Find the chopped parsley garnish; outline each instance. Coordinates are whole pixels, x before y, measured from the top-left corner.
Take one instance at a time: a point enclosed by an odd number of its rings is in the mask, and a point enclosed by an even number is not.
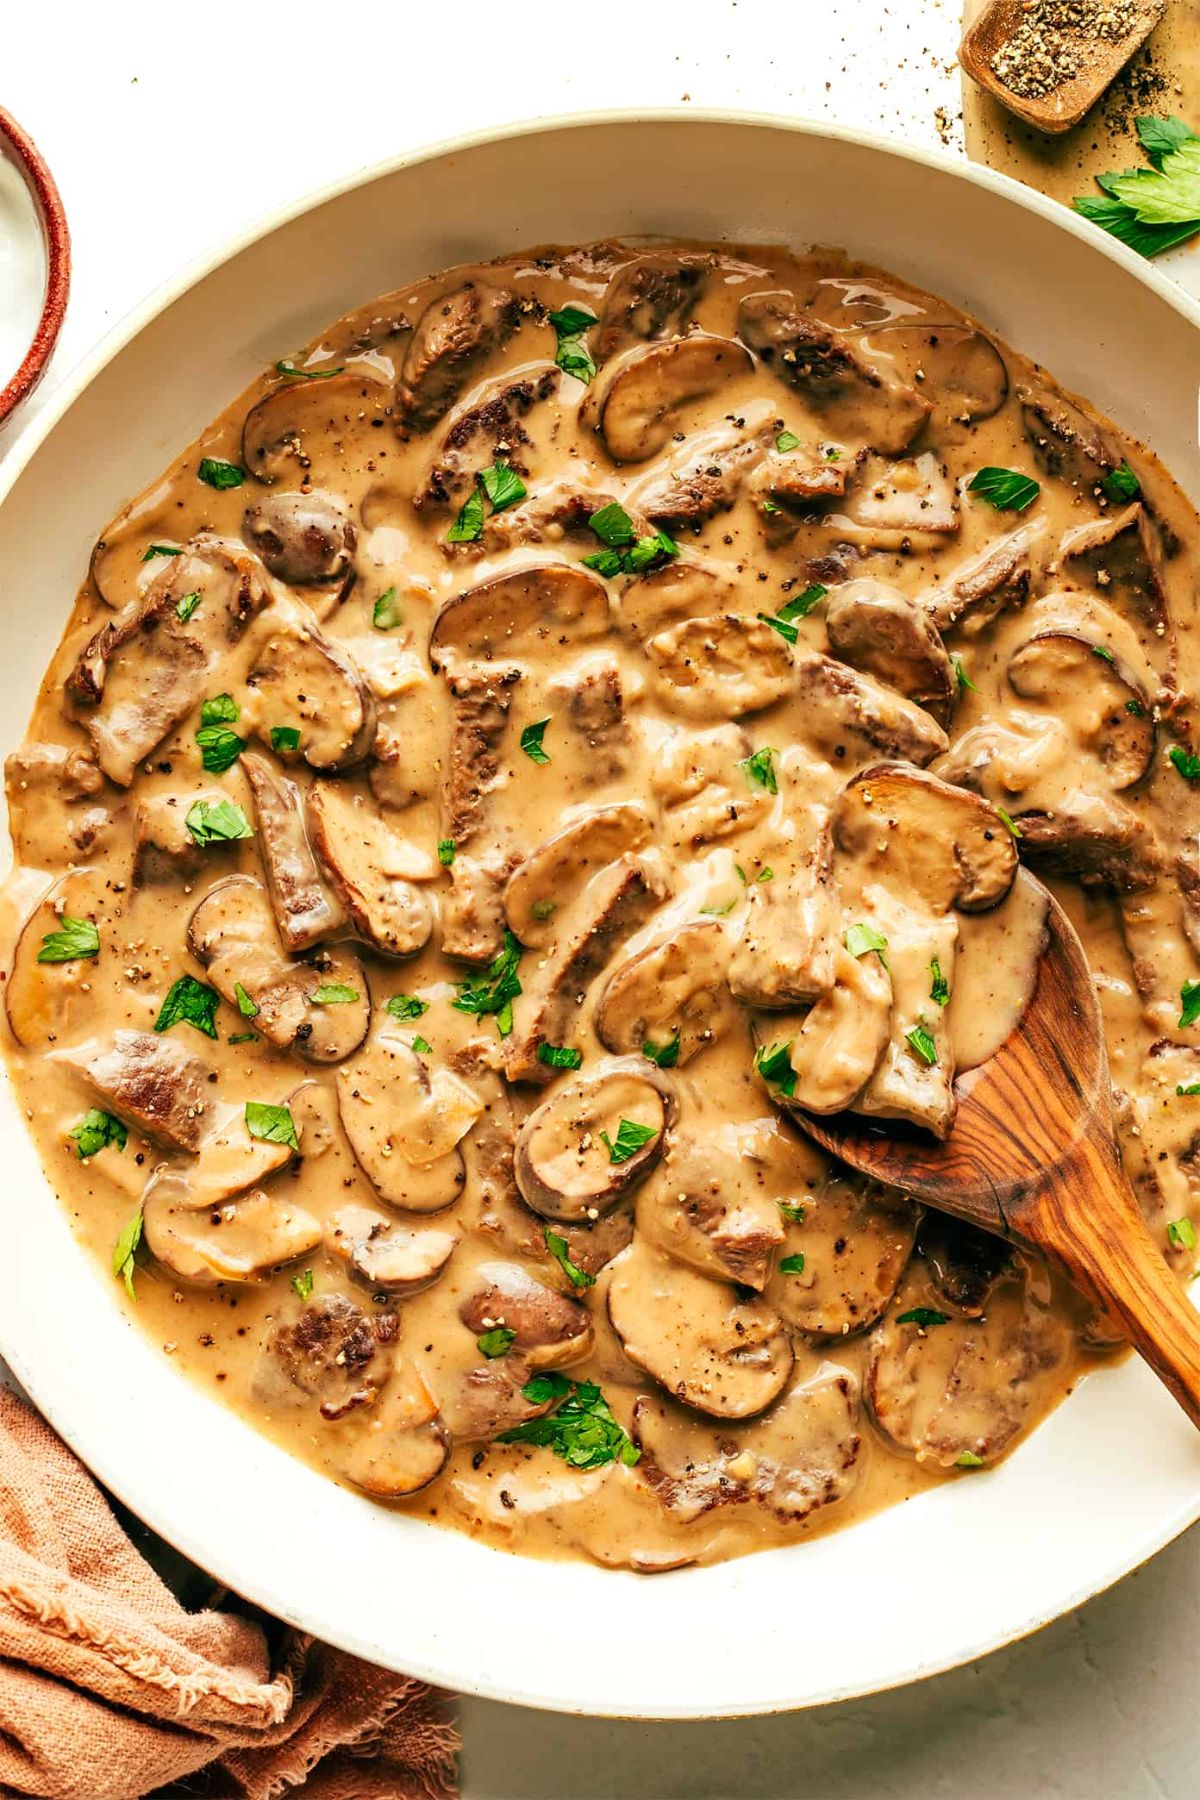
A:
[[[1136,124],[1141,146],[1153,167],[1097,176],[1102,195],[1073,198],[1072,208],[1143,256],[1153,257],[1188,239],[1200,230],[1200,140],[1181,119],[1173,117],[1138,117]]]
[[[452,839],[443,839],[438,841],[437,850],[437,857],[440,864],[444,867],[450,867],[454,862],[456,854],[456,842]]]
[[[538,1047],[538,1060],[544,1065],[552,1068],[573,1069],[580,1067],[583,1059],[581,1051],[576,1048],[553,1045],[543,1041]]]
[[[195,612],[201,603],[202,596],[199,591],[195,591],[179,599],[175,609],[177,618],[182,622],[187,622]]]
[[[96,925],[90,920],[79,919],[63,914],[58,929],[45,935],[36,958],[37,963],[55,964],[94,957],[100,952],[100,937]]]
[[[1115,663],[1115,657],[1112,651],[1105,646],[1094,644],[1091,646],[1093,654],[1111,664]]]
[[[799,632],[798,627],[789,621],[775,615],[759,612],[757,618],[779,634],[789,645],[795,645],[798,640]]]
[[[583,338],[583,333],[598,322],[595,315],[573,304],[549,313],[549,322],[555,331],[557,340],[555,362],[564,372],[575,377],[586,385],[594,379],[597,369]]]
[[[956,656],[952,659],[957,686],[960,691],[977,691],[976,685],[969,677],[961,658]]]
[[[1025,511],[1040,494],[1040,483],[1027,475],[1005,468],[988,466],[979,470],[968,484],[968,491],[977,494],[996,510]]]
[[[214,1018],[221,998],[215,989],[198,981],[189,974],[184,974],[173,983],[164,1000],[153,1026],[155,1033],[164,1033],[180,1022],[188,1023],[204,1035],[215,1040],[218,1036]]]
[[[803,1204],[788,1202],[777,1202],[777,1206],[780,1213],[785,1220],[792,1223],[802,1224],[806,1216],[806,1208]]]
[[[158,557],[173,557],[182,554],[181,547],[160,543],[151,543],[145,551],[141,559],[144,563]]]
[[[924,1023],[920,1023],[905,1034],[905,1040],[915,1055],[928,1066],[935,1066],[938,1061],[936,1042]]]
[[[270,729],[270,740],[272,748],[278,753],[287,753],[296,751],[299,747],[301,734],[298,728],[287,726],[275,726]]]
[[[939,959],[935,956],[931,961],[930,967],[932,980],[931,991],[931,999],[940,1006],[945,1006],[950,998],[950,990],[948,982],[942,970]]]
[[[1142,492],[1138,478],[1127,462],[1123,460],[1119,466],[1101,477],[1100,486],[1108,498],[1115,503],[1128,502],[1138,498]]]
[[[477,474],[475,486],[460,510],[447,535],[446,541],[452,544],[478,541],[482,535],[486,515],[485,500],[496,513],[526,498],[527,489],[518,475],[507,464],[497,463]]]
[[[355,1003],[360,997],[359,991],[351,986],[340,983],[323,983],[308,995],[310,1003],[320,1005]]]
[[[776,436],[775,445],[778,452],[785,454],[799,447],[802,439],[789,430],[783,430]]]
[[[549,716],[525,727],[520,734],[520,749],[536,764],[543,765],[548,764],[551,760],[543,745],[544,734],[551,720]]]
[[[1193,1251],[1197,1248],[1197,1236],[1192,1222],[1185,1216],[1167,1223],[1167,1239],[1173,1246]]]
[[[134,1280],[136,1254],[142,1238],[143,1216],[140,1209],[125,1225],[118,1236],[113,1251],[112,1266],[114,1275],[123,1281],[130,1299],[135,1301]]]
[[[759,1075],[767,1082],[778,1087],[785,1096],[792,1096],[795,1091],[797,1077],[790,1060],[791,1040],[768,1048],[760,1046],[755,1056],[755,1068]]]
[[[721,917],[727,916],[738,902],[731,900],[722,904],[714,903],[706,905],[700,908],[701,914],[706,916]]]
[[[252,838],[253,832],[242,808],[231,800],[223,799],[214,804],[200,798],[193,804],[186,815],[185,824],[195,843],[203,848],[215,843],[231,842]]]
[[[1200,1017],[1200,980],[1184,981],[1181,988],[1181,1013],[1178,1023],[1179,1028],[1191,1027]]]
[[[780,514],[782,509],[777,503],[768,497],[764,497],[761,502],[761,511],[766,516],[772,516]]]
[[[195,740],[202,753],[202,765],[207,772],[222,773],[228,770],[238,758],[246,743],[228,727],[240,717],[240,708],[229,694],[221,694],[204,700],[201,707],[201,725],[195,735]]]
[[[448,531],[446,541],[452,544],[478,541],[482,535],[485,515],[483,490],[477,486],[468,497]]]
[[[589,518],[589,527],[605,545],[611,548],[623,548],[635,542],[635,532],[632,520],[627,512],[619,503],[614,501],[592,513]]]
[[[671,1068],[677,1066],[681,1044],[681,1031],[677,1029],[668,1044],[658,1046],[647,1040],[642,1043],[642,1054],[661,1068]]]
[[[418,1033],[412,1040],[412,1047],[415,1052],[420,1055],[428,1054],[432,1052],[432,1046],[430,1042]]]
[[[505,946],[480,979],[462,983],[452,1004],[455,1009],[480,1017],[495,1014],[499,1033],[503,1038],[511,1034],[513,1023],[512,1001],[523,992],[517,971],[524,949],[511,931],[505,930]]]
[[[800,1274],[804,1272],[806,1259],[803,1253],[797,1253],[783,1258],[778,1265],[780,1273],[789,1274]]]
[[[578,1268],[570,1258],[567,1240],[547,1225],[544,1230],[544,1241],[549,1252],[559,1264],[574,1287],[582,1289],[593,1286],[596,1278],[589,1273]]]
[[[645,1146],[659,1135],[657,1128],[642,1125],[625,1118],[621,1118],[615,1140],[605,1130],[598,1134],[607,1149],[611,1164],[621,1164],[627,1162]]]
[[[557,908],[557,902],[547,899],[542,899],[532,902],[530,909],[532,917],[539,921],[545,921],[552,917]]]
[[[302,1301],[306,1301],[311,1297],[314,1287],[314,1271],[310,1268],[302,1271],[293,1276],[290,1284],[294,1291]]]
[[[244,472],[239,466],[224,459],[206,457],[201,459],[198,468],[198,474],[200,481],[217,490],[233,489],[241,486],[245,478]]]
[[[240,708],[227,692],[203,700],[201,706],[201,725],[236,722],[240,715]]]
[[[944,1324],[949,1322],[949,1315],[932,1308],[918,1306],[898,1315],[896,1322],[902,1324],[908,1323],[916,1325],[923,1329]]]
[[[506,464],[497,463],[481,472],[479,478],[486,496],[494,511],[498,512],[524,499],[528,493],[525,485],[518,475]]]
[[[298,1151],[299,1141],[291,1110],[285,1105],[276,1105],[251,1101],[246,1103],[244,1113],[246,1127],[250,1136],[261,1141],[284,1145]]]
[[[828,589],[820,583],[812,583],[797,596],[788,600],[776,612],[776,618],[786,622],[792,622],[797,619],[806,617],[827,595]]]
[[[877,928],[866,922],[858,922],[848,927],[844,939],[846,950],[856,959],[872,952],[878,953],[883,967],[888,968],[886,953],[889,941]]]
[[[962,1451],[956,1460],[955,1466],[964,1469],[984,1467],[984,1459],[970,1449]]]
[[[255,1042],[259,1041],[258,1034],[252,1031],[248,1031],[231,1035],[227,1040],[230,1045],[234,1046],[250,1042]]]
[[[1200,756],[1175,744],[1168,753],[1169,759],[1182,777],[1189,782],[1200,780]]]
[[[400,994],[392,996],[385,1004],[385,1011],[399,1021],[412,1021],[421,1017],[429,1010],[429,1003],[415,996]]]
[[[344,364],[328,369],[304,369],[297,366],[291,358],[278,360],[275,366],[277,372],[291,378],[309,380],[320,380],[329,379],[343,372]]]
[[[744,770],[751,784],[760,786],[771,794],[778,794],[778,785],[776,771],[774,765],[775,750],[770,747],[764,747],[755,751],[748,757],[740,761],[737,766]]]
[[[619,502],[612,502],[590,515],[589,525],[605,547],[602,551],[583,557],[583,564],[607,579],[622,573],[640,574],[659,561],[670,561],[679,554],[678,543],[664,530],[660,529],[641,538],[637,537],[632,519]]]
[[[507,1326],[498,1326],[487,1331],[478,1337],[476,1345],[485,1358],[494,1359],[505,1356],[511,1348],[516,1338],[516,1330]]]
[[[234,990],[238,1010],[242,1017],[252,1018],[258,1015],[260,1008],[240,982],[236,982]]]
[[[1024,833],[1004,808],[996,807],[995,811],[1014,839],[1021,839]]]
[[[372,621],[374,628],[380,631],[388,631],[398,628],[403,622],[403,612],[398,602],[396,586],[392,586],[375,600],[372,611]]]
[[[121,1120],[101,1110],[91,1108],[67,1135],[76,1143],[77,1155],[81,1161],[96,1154],[105,1147],[114,1146],[119,1150],[125,1150],[128,1137],[127,1129]]]
[[[614,1417],[597,1384],[589,1382],[573,1383],[556,1371],[533,1376],[521,1390],[530,1404],[541,1405],[556,1398],[562,1401],[549,1415],[528,1421],[501,1435],[500,1443],[524,1443],[547,1448],[573,1468],[594,1469],[616,1461],[633,1467],[641,1455]]]
[[[1145,717],[1144,709],[1140,702],[1135,698],[1131,698],[1125,701],[1125,710],[1129,713],[1136,717]]]

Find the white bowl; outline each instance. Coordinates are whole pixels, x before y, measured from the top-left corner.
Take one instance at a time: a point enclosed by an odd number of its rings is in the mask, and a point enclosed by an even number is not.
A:
[[[160,1533],[239,1592],[302,1627],[375,1661],[481,1695],[570,1712],[676,1718],[769,1712],[868,1692],[951,1667],[1038,1627],[1131,1570],[1200,1515],[1200,1440],[1151,1376],[1133,1361],[1088,1382],[997,1471],[955,1481],[848,1531],[732,1563],[650,1579],[584,1565],[525,1561],[386,1510],[320,1479],[190,1385],[118,1310],[109,1282],[83,1258],[47,1185],[9,1088],[0,1097],[5,1281],[0,1346],[38,1405],[105,1483]],[[823,127],[691,114],[600,119],[526,128],[408,158],[323,195],[188,274],[116,332],[9,453],[0,490],[0,666],[4,751],[17,743],[98,529],[253,375],[357,302],[449,264],[542,243],[641,233],[841,245],[960,303],[1150,444],[1200,501],[1196,414],[1200,367],[1200,310],[1152,268],[1016,182]]]

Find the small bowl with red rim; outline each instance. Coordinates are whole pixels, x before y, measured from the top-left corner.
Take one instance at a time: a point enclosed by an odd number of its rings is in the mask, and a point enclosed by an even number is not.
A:
[[[61,198],[46,162],[24,128],[0,106],[0,425],[6,420],[41,380],[56,344],[66,310],[70,279],[70,237]]]

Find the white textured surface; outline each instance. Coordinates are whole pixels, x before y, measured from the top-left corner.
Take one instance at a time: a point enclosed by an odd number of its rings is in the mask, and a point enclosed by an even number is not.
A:
[[[597,10],[505,8],[462,0],[453,12],[409,6],[345,12],[299,0],[285,7],[197,10],[137,0],[103,12],[70,0],[62,9],[12,8],[5,21],[2,101],[33,133],[56,171],[73,228],[76,258],[74,300],[54,370],[67,369],[125,310],[181,263],[291,197],[402,148],[504,120],[617,105],[712,104],[828,117],[937,146],[939,106],[952,121],[958,111],[957,0],[801,0],[695,0],[687,10],[616,0]],[[632,1726],[541,1716],[477,1701],[464,1706],[466,1791],[471,1800],[616,1800],[617,1796],[915,1800],[949,1795],[1187,1800],[1198,1791],[1193,1662],[1200,1601],[1194,1532],[1118,1589],[1024,1644],[921,1687],[815,1713],[739,1724]],[[565,1654],[587,1621],[563,1616],[545,1620]],[[752,1617],[713,1620],[724,1646],[755,1627]],[[486,1652],[503,1664],[504,1622],[497,1619]]]

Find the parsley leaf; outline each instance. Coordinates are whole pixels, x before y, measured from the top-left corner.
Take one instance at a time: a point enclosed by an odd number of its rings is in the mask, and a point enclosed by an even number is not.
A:
[[[222,693],[203,700],[201,706],[201,724],[206,726],[216,724],[236,722],[240,715],[240,708],[228,693]]]
[[[587,385],[593,380],[597,372],[596,365],[583,339],[583,333],[598,322],[594,315],[580,307],[569,305],[549,314],[549,322],[555,330],[557,340],[555,358],[557,366]]]
[[[185,824],[197,846],[206,847],[214,843],[231,842],[252,838],[253,832],[241,807],[226,798],[214,804],[200,798],[193,804],[186,815]]]
[[[1040,483],[1027,475],[1005,468],[989,466],[979,470],[968,484],[968,492],[976,493],[996,510],[1025,511],[1040,494]]]
[[[462,983],[452,1004],[456,1010],[474,1014],[478,1018],[496,1014],[498,1030],[502,1037],[510,1035],[512,1028],[512,1001],[523,992],[517,971],[524,949],[511,931],[505,930],[505,946],[480,979]]]
[[[419,1034],[413,1036],[412,1045],[413,1050],[419,1055],[429,1054],[432,1050],[432,1046],[430,1042]]]
[[[783,1094],[790,1097],[794,1094],[797,1078],[790,1061],[791,1040],[768,1048],[760,1047],[755,1054],[755,1068],[759,1075],[768,1083],[778,1086]]]
[[[206,457],[201,459],[197,469],[200,481],[217,490],[233,489],[241,486],[245,478],[244,472],[239,466],[224,459]]]
[[[1139,142],[1154,165],[1160,167],[1164,157],[1179,149],[1197,135],[1180,119],[1174,115],[1163,118],[1148,116],[1138,117],[1135,122]]]
[[[780,1272],[786,1274],[800,1274],[804,1272],[806,1259],[803,1253],[797,1253],[783,1258],[778,1265]]]
[[[1075,211],[1124,243],[1136,253],[1149,258],[1159,255],[1192,237],[1198,227],[1193,223],[1171,226],[1152,227],[1141,223],[1133,209],[1120,200],[1106,194],[1101,196],[1075,197],[1071,204]]]
[[[1142,491],[1139,479],[1124,459],[1119,466],[1101,477],[1100,486],[1109,499],[1116,503],[1129,502],[1139,497]]]
[[[1182,777],[1189,782],[1200,780],[1200,756],[1175,744],[1168,753],[1169,759]]]
[[[37,963],[55,964],[94,957],[100,952],[100,937],[96,925],[90,920],[79,919],[62,914],[59,929],[45,935],[36,958]]]
[[[877,928],[866,922],[858,922],[848,927],[844,938],[845,948],[853,957],[858,958],[872,952],[877,952],[885,969],[889,967],[886,956],[888,940]]]
[[[596,316],[582,307],[569,304],[563,308],[553,311],[548,315],[550,323],[557,333],[570,336],[577,335],[599,322]]]
[[[607,1131],[601,1131],[599,1135],[606,1147],[612,1164],[621,1164],[629,1160],[648,1143],[658,1136],[657,1128],[642,1125],[625,1118],[621,1118],[615,1140],[611,1138]]]
[[[311,1297],[314,1287],[314,1271],[310,1268],[298,1273],[292,1277],[290,1285],[301,1300],[306,1301]]]
[[[764,747],[752,753],[748,758],[739,761],[737,766],[743,769],[752,785],[758,785],[771,794],[778,794],[778,782],[773,760],[776,753],[773,748]]]
[[[1200,1095],[1200,1083],[1196,1083],[1185,1086],[1181,1084],[1176,1086],[1176,1092],[1177,1096],[1195,1096]]]
[[[935,1066],[938,1061],[936,1042],[922,1021],[905,1034],[905,1039],[916,1056],[928,1066]]]
[[[582,1052],[576,1048],[553,1045],[543,1041],[538,1047],[538,1060],[544,1065],[552,1068],[575,1069],[582,1065]]]
[[[82,1161],[112,1144],[119,1150],[125,1150],[128,1136],[126,1127],[121,1120],[101,1110],[91,1108],[67,1135],[76,1143],[78,1159]]]
[[[589,516],[589,526],[607,548],[583,558],[583,564],[608,579],[620,574],[639,574],[661,560],[670,560],[679,555],[678,543],[662,528],[644,537],[637,537],[632,519],[620,503],[612,502]]]
[[[251,1031],[231,1035],[226,1041],[231,1045],[235,1046],[245,1043],[259,1041],[258,1034]]]
[[[360,998],[359,991],[348,985],[340,983],[323,983],[308,995],[309,1003],[323,1005],[353,1003]]]
[[[520,735],[520,749],[536,764],[542,765],[550,763],[551,759],[543,745],[544,734],[552,718],[548,717],[524,727]]]
[[[543,1233],[544,1241],[549,1252],[559,1264],[575,1288],[587,1288],[594,1285],[596,1277],[577,1267],[570,1258],[567,1240],[547,1225]]]
[[[164,1033],[180,1022],[187,1022],[204,1035],[216,1040],[218,1035],[214,1019],[220,998],[215,989],[200,982],[188,973],[175,980],[165,997],[152,1029],[158,1034]]]
[[[201,603],[202,596],[199,591],[195,591],[179,599],[175,609],[177,618],[182,622],[187,622],[193,615]]]
[[[301,735],[298,728],[287,726],[275,726],[270,729],[270,740],[272,748],[278,753],[284,753],[293,752],[298,749]]]
[[[806,1207],[800,1203],[782,1202],[777,1202],[778,1210],[784,1219],[789,1222],[800,1224],[804,1222],[806,1215]]]
[[[299,1150],[299,1141],[291,1110],[285,1105],[276,1105],[251,1101],[246,1103],[244,1111],[245,1123],[250,1136],[261,1141],[285,1145],[293,1149]]]
[[[759,612],[757,616],[758,620],[772,628],[791,645],[795,645],[798,640],[799,632],[797,626],[789,621],[777,616]]]
[[[524,499],[528,493],[525,485],[518,475],[506,464],[497,463],[481,472],[479,479],[487,498],[496,513]]]
[[[776,437],[775,444],[778,452],[785,454],[799,447],[801,440],[797,435],[788,430],[783,430]]]
[[[962,659],[955,655],[952,659],[957,685],[960,691],[977,691],[976,685],[967,674]]]
[[[429,1003],[415,996],[398,994],[392,996],[385,1004],[385,1011],[399,1021],[411,1021],[421,1017],[429,1010]]]
[[[620,503],[613,501],[589,516],[589,527],[607,547],[620,549],[633,544],[636,536],[632,520]]]
[[[584,566],[594,571],[606,579],[610,579],[624,572],[621,553],[611,548],[586,555],[582,560]]]
[[[932,960],[930,966],[932,979],[931,998],[936,1004],[943,1006],[947,1003],[950,997],[950,990],[948,982],[942,970],[939,959],[935,956]]]
[[[673,1037],[666,1045],[658,1046],[647,1040],[642,1043],[642,1054],[661,1068],[671,1068],[677,1066],[681,1044],[681,1032],[677,1028]]]
[[[949,1315],[932,1308],[918,1306],[898,1315],[896,1323],[913,1323],[924,1329],[949,1322]]]
[[[516,1338],[516,1332],[512,1327],[498,1326],[482,1334],[477,1340],[477,1347],[486,1358],[493,1359],[505,1356],[511,1348]]]
[[[995,807],[997,814],[1014,839],[1021,839],[1024,833],[1004,808]]]
[[[1178,1023],[1178,1028],[1188,1028],[1200,1018],[1200,980],[1184,982],[1181,988],[1181,1014]]]
[[[140,561],[147,562],[157,557],[173,557],[182,554],[181,547],[160,543],[150,543]]]
[[[143,1216],[140,1209],[125,1225],[118,1236],[113,1251],[112,1266],[114,1275],[123,1281],[130,1299],[135,1301],[134,1278],[136,1253],[142,1238]]]
[[[501,1435],[499,1442],[529,1444],[547,1448],[571,1466],[580,1469],[599,1468],[617,1460],[631,1467],[639,1461],[640,1453],[615,1419],[597,1384],[588,1382],[572,1383],[557,1373],[534,1376],[521,1391],[532,1404],[541,1404],[566,1392],[555,1412],[529,1421]]]
[[[478,541],[482,535],[485,515],[483,491],[477,486],[468,497],[447,533],[446,541],[452,544]]]
[[[443,839],[438,841],[437,850],[438,861],[444,867],[449,867],[453,865],[456,854],[456,845],[454,839]]]
[[[786,622],[805,617],[827,596],[828,588],[819,583],[811,583],[799,595],[786,601],[776,612],[776,617]]]
[[[1071,202],[1075,210],[1144,256],[1154,256],[1193,235],[1200,227],[1200,140],[1183,121],[1172,115],[1167,118],[1143,117],[1136,120],[1140,143],[1152,167],[1099,176],[1097,180],[1104,197],[1077,197]]]
[[[965,1469],[984,1467],[984,1459],[976,1453],[968,1449],[960,1453],[954,1466]]]
[[[252,1018],[258,1015],[260,1008],[240,982],[236,982],[234,991],[239,1013],[245,1018]]]
[[[222,773],[228,770],[238,758],[245,747],[245,741],[228,727],[240,717],[240,709],[229,694],[221,694],[203,701],[201,708],[201,725],[195,735],[195,740],[202,753],[202,765],[207,772]]]
[[[1192,1222],[1185,1216],[1167,1223],[1167,1239],[1173,1246],[1193,1251],[1197,1248],[1197,1236]]]
[[[297,367],[292,359],[286,358],[276,362],[275,367],[277,372],[291,378],[309,380],[322,380],[329,379],[343,372],[344,364],[333,368],[316,370]]]
[[[397,628],[403,623],[404,615],[398,602],[396,586],[392,586],[375,600],[372,611],[372,621],[374,628],[380,631],[389,631]]]

